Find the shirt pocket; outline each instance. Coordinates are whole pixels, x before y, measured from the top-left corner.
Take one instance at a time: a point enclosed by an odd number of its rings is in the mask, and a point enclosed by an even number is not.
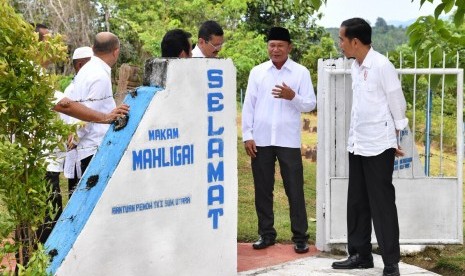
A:
[[[362,82],[361,87],[362,90],[368,92],[374,93],[376,92],[378,87],[377,83],[371,82]]]

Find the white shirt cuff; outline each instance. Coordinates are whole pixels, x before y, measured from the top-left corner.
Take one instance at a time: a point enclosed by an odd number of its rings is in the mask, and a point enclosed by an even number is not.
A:
[[[253,140],[253,136],[252,133],[243,133],[243,142],[245,142],[249,140]]]
[[[396,129],[397,130],[402,130],[406,128],[408,124],[408,118],[404,118],[404,119],[394,121]]]
[[[55,105],[59,104],[57,103],[60,102],[65,96],[66,95],[62,92],[58,91],[54,91],[54,98],[52,102]]]

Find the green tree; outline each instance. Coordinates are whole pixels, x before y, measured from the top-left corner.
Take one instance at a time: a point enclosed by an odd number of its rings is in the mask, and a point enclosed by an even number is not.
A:
[[[458,27],[462,25],[464,21],[465,11],[465,2],[462,0],[441,0],[441,3],[436,6],[434,13],[436,19],[438,19],[441,14],[447,14],[451,12],[455,7],[457,9],[456,10],[453,16],[453,21],[456,27]],[[420,7],[427,1],[431,3],[435,2],[433,1],[435,0],[420,0]]]
[[[318,65],[318,59],[323,58],[333,58],[338,55],[338,51],[336,47],[335,48],[335,43],[333,39],[328,35],[321,38],[321,42],[310,46],[310,47],[306,52],[303,57],[301,61],[302,65],[306,66],[310,71],[313,85],[316,86],[317,82],[318,72],[317,73]]]
[[[268,56],[266,49],[266,43],[263,35],[258,35],[254,32],[240,28],[233,32],[229,30],[226,34],[226,41],[228,41],[224,48],[220,53],[224,56],[231,58],[235,65],[237,72],[237,83],[238,93],[240,93],[240,89],[244,94],[247,85],[248,77],[250,71],[254,66],[267,60]]]
[[[388,30],[388,25],[384,19],[380,17],[378,17],[375,24],[375,28],[376,28],[383,32],[387,32]]]
[[[46,216],[55,213],[51,204],[46,202],[50,192],[44,178],[46,169],[45,152],[50,152],[60,144],[56,137],[64,134],[64,128],[60,120],[56,119],[56,113],[52,111],[53,86],[54,80],[53,76],[47,74],[40,64],[47,60],[55,62],[64,59],[67,47],[62,44],[60,36],[56,36],[42,42],[38,42],[38,36],[31,25],[22,19],[5,0],[0,0],[0,16],[2,20],[0,27],[0,49],[0,120],[0,153],[0,172],[0,203],[5,211],[0,212],[0,240],[6,241],[0,251],[0,259],[8,253],[17,253],[18,261],[22,268],[30,261],[25,271],[41,271],[45,273],[45,264],[48,259],[40,250],[36,252],[38,240],[35,232]],[[13,232],[14,236],[12,243],[8,240]]]
[[[457,55],[463,57],[465,53],[465,25],[460,26],[458,27],[451,23],[440,19],[436,19],[432,16],[422,16],[413,24],[408,28],[409,44],[417,53],[418,59],[418,64],[425,67],[429,66],[431,55],[431,67],[443,67],[443,58],[445,53],[445,66],[454,68],[458,65],[462,69],[465,65],[465,59],[459,59],[460,64],[457,64]],[[441,76],[437,75],[432,78],[433,83],[433,87],[438,83]],[[448,83],[452,75],[446,78]]]
[[[115,0],[116,5],[114,17],[114,24],[119,24],[125,30],[131,29],[135,32],[143,43],[143,49],[153,56],[160,56],[160,42],[166,31],[175,28],[181,28],[192,33],[194,44],[197,39],[198,28],[203,21],[211,19],[218,21],[225,31],[225,45],[220,53],[220,57],[228,57],[232,59],[237,69],[237,77],[238,89],[245,89],[249,72],[252,67],[268,59],[266,51],[265,36],[269,28],[274,25],[280,25],[289,28],[293,38],[294,48],[292,56],[298,62],[312,44],[318,43],[325,30],[315,24],[315,18],[310,18],[325,1],[320,0],[304,1],[268,1],[232,0],[214,1],[200,0],[194,1],[176,0],[170,1],[169,5],[164,1],[141,0],[136,2],[127,0]]]
[[[14,10],[22,15],[25,21],[33,23],[41,23],[47,25],[52,32],[62,34],[65,39],[68,46],[70,55],[77,47],[86,46],[91,46],[93,42],[93,36],[96,32],[100,23],[101,18],[96,7],[102,6],[95,0],[61,0],[57,1],[41,0],[10,0],[11,5],[16,9]],[[70,58],[64,66],[60,64],[60,70],[62,69],[65,74],[69,74],[74,71]]]
[[[244,24],[247,30],[254,31],[266,36],[269,29],[274,26],[280,26],[289,29],[293,42],[294,47],[291,56],[295,61],[299,62],[302,57],[312,44],[318,43],[325,32],[324,28],[316,24],[316,19],[322,16],[319,14],[315,15],[322,4],[326,3],[326,0],[317,0],[307,1],[299,0],[295,1],[283,0],[262,0],[258,1],[248,1],[247,8],[244,18]]]

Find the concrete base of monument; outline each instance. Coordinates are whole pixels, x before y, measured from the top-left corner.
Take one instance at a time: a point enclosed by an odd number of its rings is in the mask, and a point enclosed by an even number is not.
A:
[[[336,276],[353,275],[382,275],[383,264],[380,255],[374,255],[375,268],[371,269],[341,270],[333,270],[331,267],[332,262],[345,258],[340,256],[335,256],[320,252],[312,245],[308,253],[302,254],[295,254],[292,244],[278,244],[262,250],[254,250],[251,243],[238,243],[237,246],[238,275],[245,275],[290,276],[303,276],[307,275],[318,276],[318,275],[325,276],[332,275]],[[402,275],[439,275],[415,266],[410,265],[400,262],[399,267]],[[4,271],[0,270],[2,272],[14,272],[15,264],[14,256],[10,255],[2,260],[1,265],[5,267]]]
[[[374,269],[335,270],[331,268],[332,262],[344,259],[346,257],[330,255],[326,253],[320,252],[314,246],[310,246],[309,252],[304,254],[296,254],[293,249],[293,244],[276,244],[265,249],[261,250],[254,250],[251,243],[238,243],[238,275],[291,276],[305,276],[309,275],[314,276],[348,276],[353,275],[368,276],[372,275],[375,276],[382,275],[384,266],[380,255],[374,254]],[[415,266],[409,265],[401,262],[399,265],[401,275],[439,275]]]

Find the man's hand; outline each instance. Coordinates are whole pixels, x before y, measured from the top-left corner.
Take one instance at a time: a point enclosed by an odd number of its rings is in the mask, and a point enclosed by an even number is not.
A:
[[[74,134],[69,134],[67,140],[67,150],[71,150],[75,148],[76,146],[76,144],[74,142]]]
[[[248,140],[244,142],[245,150],[247,154],[248,155],[252,158],[255,158],[256,156],[257,148],[256,150],[256,145],[254,140]]]
[[[125,116],[129,111],[129,106],[125,104],[122,104],[111,111],[110,113],[106,114],[90,108],[79,102],[73,101],[66,97],[63,97],[52,109],[59,112],[86,122],[92,122],[105,124],[109,124],[116,120],[119,117]]]
[[[401,157],[405,155],[405,153],[399,145],[397,149],[396,147],[395,156],[397,157]]]
[[[275,85],[275,87],[276,88],[272,89],[272,95],[276,98],[280,98],[288,100],[292,100],[295,96],[295,92],[288,86],[283,82],[282,85]]]
[[[99,122],[101,123],[111,123],[116,120],[120,117],[122,117],[128,114],[129,110],[129,106],[126,104],[121,104],[121,105],[112,110],[110,113],[106,114],[104,114],[104,117],[102,121]]]

